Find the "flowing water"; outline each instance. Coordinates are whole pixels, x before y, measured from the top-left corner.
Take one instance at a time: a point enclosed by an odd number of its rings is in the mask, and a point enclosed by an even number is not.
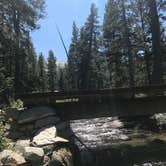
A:
[[[90,148],[97,148],[110,146],[113,142],[116,142],[122,139],[127,139],[127,135],[126,137],[124,134],[126,130],[121,128],[123,124],[116,118],[111,118],[111,117],[109,118],[105,118],[87,119],[81,120],[71,121],[71,127],[76,136],[87,146]],[[82,145],[79,144],[80,147],[83,148]]]
[[[138,138],[140,139],[138,144],[142,143],[148,139],[153,137],[158,138],[158,133],[153,132],[155,131],[150,131],[147,126],[149,125],[148,121],[144,120],[136,122],[137,121],[129,121],[125,122],[116,118],[108,117],[110,118],[105,118],[87,119],[81,120],[71,121],[70,125],[72,130],[78,139],[75,139],[76,142],[80,149],[84,149],[85,153],[92,150],[108,148],[107,149],[116,143],[119,147],[119,144],[127,142],[132,142],[132,145],[135,140],[134,139],[138,140]],[[122,165],[129,166],[166,166],[166,162],[154,161],[146,161],[138,161],[139,164],[132,163],[128,164],[123,164],[123,160],[120,164],[116,164],[112,166],[117,166]],[[159,137],[164,138],[164,142],[166,137],[165,138],[166,134],[165,132],[163,137],[162,133]],[[102,166],[103,165],[98,164],[94,164],[96,166]],[[102,153],[103,156],[109,151]],[[104,164],[103,166],[107,166],[107,164]],[[143,155],[143,160],[144,160],[145,155],[144,157]],[[128,127],[130,128],[126,127],[126,123]],[[87,157],[87,156],[85,155],[86,156],[85,161]],[[108,160],[106,159],[104,158],[104,160]],[[86,166],[88,166],[88,164],[86,164]],[[88,154],[91,155],[91,153]],[[89,164],[91,166],[92,164]],[[152,159],[153,160],[153,156]]]

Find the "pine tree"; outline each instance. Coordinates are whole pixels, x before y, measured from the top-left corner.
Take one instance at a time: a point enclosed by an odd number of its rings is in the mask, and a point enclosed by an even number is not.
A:
[[[47,77],[45,65],[45,61],[44,57],[42,53],[40,53],[38,61],[38,73],[39,83],[38,87],[39,91],[44,92],[47,90]]]
[[[27,87],[27,91],[37,91],[38,80],[37,71],[37,56],[35,52],[35,50],[32,43],[29,40],[29,47],[27,51],[28,51],[27,53],[28,55],[26,57],[26,62],[25,62],[27,69],[24,69],[24,76],[28,77],[27,78],[27,80],[24,80]]]
[[[87,58],[87,72],[86,76],[87,76],[86,80],[87,80],[86,84],[86,88],[89,89],[97,89],[97,74],[98,70],[96,61],[96,57],[100,55],[98,54],[99,46],[99,33],[100,35],[99,28],[98,14],[98,10],[94,4],[91,5],[90,14],[88,18],[86,23],[85,24],[85,31],[86,35],[87,47],[85,47],[87,50],[88,51],[86,56]]]
[[[86,82],[87,66],[87,51],[86,47],[87,47],[86,39],[86,35],[84,27],[83,26],[80,30],[80,34],[78,42],[78,54],[80,57],[80,62],[78,68],[78,89],[86,89]]]
[[[52,50],[49,51],[48,62],[48,66],[47,64],[48,68],[48,82],[49,90],[51,91],[55,91],[55,90],[57,87],[57,70],[56,63],[56,59]]]
[[[162,62],[161,45],[161,39],[159,17],[157,8],[157,4],[156,0],[148,0],[148,4],[150,9],[149,12],[149,14],[151,22],[151,26],[152,40],[152,46],[154,58],[153,70],[152,79],[152,83],[155,84],[161,84],[162,82]]]
[[[65,73],[64,69],[60,68],[59,71],[59,75],[58,86],[60,91],[64,91],[65,89],[66,82],[64,81],[66,81],[65,79],[65,75],[64,71]]]
[[[15,85],[15,91],[20,90],[20,85],[22,81],[21,78],[21,73],[22,69],[20,68],[23,64],[21,56],[23,55],[22,50],[22,49],[25,45],[23,46],[26,37],[26,33],[27,33],[32,30],[38,28],[37,21],[44,16],[44,10],[45,4],[43,0],[33,0],[29,1],[23,0],[1,0],[0,3],[1,8],[0,15],[0,22],[1,26],[5,29],[9,29],[9,31],[14,37],[15,48],[14,46],[12,52],[14,55],[14,63],[15,71],[14,69]]]
[[[68,66],[66,63],[64,66],[60,66],[56,67],[59,69],[57,69],[58,73],[57,71],[58,81],[58,87],[60,91],[66,91],[71,90],[69,86],[69,79],[68,70]]]
[[[78,44],[78,50],[80,58],[80,62],[79,74],[79,88],[82,89],[95,89],[102,88],[104,87],[104,83],[101,80],[106,78],[101,78],[101,74],[103,76],[100,71],[102,67],[101,66],[103,65],[102,56],[100,56],[100,50],[99,52],[100,46],[100,28],[98,18],[98,12],[96,7],[95,4],[93,4],[91,5],[90,14],[85,24],[81,29],[80,32],[80,36]]]
[[[133,39],[134,47],[135,59],[134,61],[140,66],[135,66],[136,70],[137,70],[135,75],[136,83],[137,84],[142,85],[146,84],[150,84],[151,80],[151,70],[152,66],[151,49],[150,30],[149,17],[148,15],[149,9],[148,9],[146,0],[139,0],[133,1],[131,0],[131,4],[130,6],[134,21],[133,28]],[[138,83],[140,82],[141,79],[142,84]],[[139,60],[140,58],[141,62]],[[140,72],[137,71],[140,70]]]
[[[101,53],[99,53],[91,59],[90,66],[91,77],[90,78],[90,89],[101,89],[110,88],[110,74],[108,68],[108,63],[106,57],[106,56]]]
[[[68,65],[68,67],[69,71],[68,69],[69,84],[69,88],[72,89],[78,89],[78,76],[79,66],[80,60],[80,56],[78,52],[78,45],[79,31],[74,21],[73,26],[72,39],[69,50]]]
[[[134,80],[133,69],[134,71],[133,64],[133,59],[132,44],[130,39],[131,37],[131,32],[130,28],[129,19],[127,16],[127,8],[126,3],[127,3],[126,1],[128,0],[121,0],[120,3],[121,10],[122,12],[122,17],[121,15],[122,19],[123,32],[124,44],[123,42],[124,46],[124,53],[126,56],[128,60],[128,65],[129,81],[129,85],[130,87],[134,86]]]
[[[103,38],[104,50],[104,54],[106,55],[108,62],[110,74],[111,87],[120,87],[125,86],[123,81],[127,79],[126,72],[126,57],[124,57],[123,50],[123,36],[123,23],[121,17],[121,12],[119,4],[120,4],[119,1],[115,0],[108,0],[105,10],[103,26]]]

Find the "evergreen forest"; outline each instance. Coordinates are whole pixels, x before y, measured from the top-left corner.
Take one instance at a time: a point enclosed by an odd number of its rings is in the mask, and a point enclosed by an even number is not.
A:
[[[45,18],[46,14],[45,9],[45,0],[0,0],[0,97],[1,102],[6,102],[17,93],[46,92],[81,90],[91,90],[106,89],[124,87],[131,87],[148,85],[166,84],[166,0],[108,0],[105,6],[104,18],[102,22],[100,21],[96,4],[92,4],[85,23],[79,28],[75,22],[73,22],[73,29],[71,42],[67,54],[67,62],[63,65],[59,65],[56,58],[56,54],[50,49],[47,56],[42,53],[37,54],[34,47],[31,37],[31,32],[40,28],[38,21]]]

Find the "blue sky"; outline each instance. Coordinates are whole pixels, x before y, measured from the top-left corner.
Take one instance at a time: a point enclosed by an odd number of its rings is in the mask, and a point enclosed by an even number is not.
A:
[[[37,53],[43,52],[43,53],[47,58],[48,52],[51,48],[55,53],[56,58],[57,57],[58,61],[66,61],[66,56],[63,47],[56,30],[56,24],[58,25],[63,36],[65,43],[68,48],[69,45],[71,40],[72,28],[73,21],[75,21],[78,26],[78,27],[82,26],[85,22],[89,14],[90,6],[92,2],[96,3],[96,4],[99,9],[99,19],[102,21],[103,18],[105,5],[107,0],[45,0],[47,5],[46,10],[47,15],[45,19],[40,21],[39,22],[39,23],[41,27],[40,29],[35,31],[31,34],[34,45]]]

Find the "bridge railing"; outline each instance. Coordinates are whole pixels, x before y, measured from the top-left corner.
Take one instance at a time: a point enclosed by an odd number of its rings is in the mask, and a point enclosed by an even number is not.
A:
[[[85,90],[57,92],[35,93],[17,94],[16,97],[22,99],[27,105],[30,104],[42,102],[49,103],[53,102],[57,104],[65,103],[69,103],[86,102],[90,102],[90,103],[94,102],[98,102],[107,101],[111,99],[126,99],[139,98],[143,98],[159,96],[165,96],[166,94],[166,85],[152,85],[150,86],[135,87],[125,88],[108,89],[100,90]]]
[[[91,91],[85,90],[77,91],[57,92],[37,93],[21,94],[17,94],[17,98],[19,98],[23,100],[26,107],[41,106],[53,106],[59,116],[68,120],[73,120],[78,119],[99,117],[114,116],[130,116],[147,115],[151,115],[155,113],[166,113],[166,85],[154,85],[152,86],[137,87],[127,88],[107,89],[101,90],[89,90]]]

